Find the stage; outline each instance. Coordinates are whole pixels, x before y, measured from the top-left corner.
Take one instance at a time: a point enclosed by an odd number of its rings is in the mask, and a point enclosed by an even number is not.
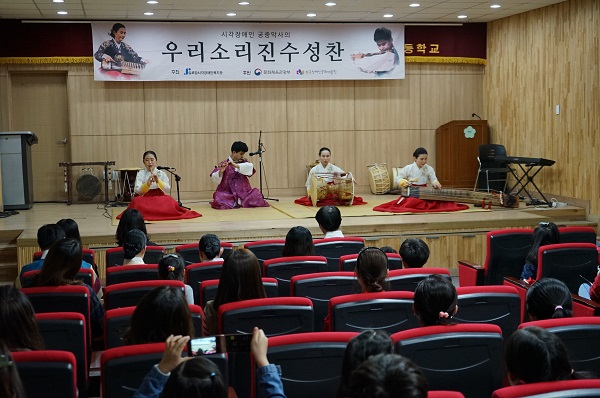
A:
[[[551,221],[564,225],[587,225],[596,227],[596,223],[586,221],[588,203],[569,198],[556,198],[569,204],[561,208],[533,207],[521,203],[518,209],[495,207],[489,210],[470,205],[468,210],[454,213],[400,214],[376,212],[372,210],[376,205],[393,200],[396,196],[367,194],[362,197],[369,204],[360,206],[340,207],[343,219],[341,228],[346,236],[360,236],[366,238],[366,245],[379,246],[389,245],[398,250],[400,243],[408,237],[419,237],[425,240],[431,249],[431,259],[426,265],[456,270],[458,260],[465,259],[480,263],[484,261],[485,233],[493,229],[517,227],[533,227],[543,221]],[[316,239],[323,236],[314,218],[317,208],[294,204],[295,197],[280,197],[278,202],[269,200],[271,207],[265,208],[222,210],[213,210],[207,200],[187,201],[185,205],[201,213],[203,217],[190,220],[151,222],[146,225],[151,240],[166,247],[167,251],[173,251],[176,245],[195,242],[205,233],[215,233],[223,240],[239,245],[252,240],[275,238],[284,238],[290,228],[299,225],[307,227]],[[14,279],[18,268],[30,262],[34,252],[38,250],[36,239],[37,229],[43,224],[55,222],[63,218],[72,218],[78,222],[84,245],[95,250],[100,276],[104,277],[105,267],[104,250],[115,245],[116,215],[125,209],[113,203],[84,204],[36,203],[33,208],[0,220],[2,247],[0,251],[0,277],[2,281]]]

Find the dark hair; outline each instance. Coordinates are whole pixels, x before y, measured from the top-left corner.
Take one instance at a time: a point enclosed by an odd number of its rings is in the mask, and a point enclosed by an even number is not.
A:
[[[183,258],[180,254],[176,253],[171,253],[163,255],[158,264],[158,272],[160,279],[171,280],[177,280],[184,281],[185,263]]]
[[[260,298],[265,298],[266,294],[262,283],[260,266],[257,258],[249,249],[234,249],[225,257],[214,303],[215,311],[223,304],[245,300]]]
[[[57,241],[65,238],[66,234],[62,228],[56,224],[46,224],[39,228],[37,232],[37,239],[39,247],[43,250],[47,250]]]
[[[337,398],[344,398],[348,396],[348,385],[350,381],[350,375],[360,364],[368,358],[375,355],[385,353],[394,353],[393,343],[389,336],[385,331],[379,330],[366,330],[357,336],[352,338],[345,349],[339,386],[336,395]]]
[[[526,262],[537,267],[538,249],[542,246],[559,243],[559,237],[560,237],[558,228],[556,224],[549,222],[549,223],[536,227],[533,233],[532,240],[532,245],[530,250],[526,258]]]
[[[338,208],[334,206],[324,206],[319,209],[315,215],[315,219],[321,227],[322,227],[327,231],[334,231],[338,230],[341,224],[342,219],[341,214]]]
[[[531,326],[516,331],[510,335],[505,344],[505,365],[511,379],[526,383],[563,380],[572,379],[572,369],[565,346],[558,336],[542,328]]]
[[[180,363],[171,373],[160,395],[161,398],[169,398],[173,397],[184,398],[227,398],[228,394],[228,387],[225,383],[217,365],[207,358],[201,357],[196,357]]]
[[[10,285],[2,285],[0,289],[0,342],[6,345],[9,351],[30,350],[40,350],[44,348],[43,338],[40,333],[35,317],[34,309],[27,297],[22,291]]]
[[[457,294],[456,289],[450,280],[440,275],[433,274],[420,281],[417,286],[414,295],[414,310],[415,314],[423,326],[443,325],[453,323],[451,319],[455,313],[457,308]],[[443,316],[446,312],[448,317]]]
[[[396,354],[379,354],[366,359],[351,375],[349,386],[349,398],[391,398],[395,397],[410,398],[426,398],[429,389],[427,380],[420,368],[409,359]]]
[[[11,355],[10,350],[1,340],[0,342],[0,397],[7,398],[25,398],[26,394],[22,384],[16,364]]]
[[[246,143],[239,141],[237,141],[233,143],[231,147],[231,152],[248,152],[248,147]]]
[[[391,41],[392,39],[392,35],[390,30],[384,27],[380,27],[382,28],[377,28],[374,33],[374,41],[376,42],[382,40],[387,40]]]
[[[331,155],[331,151],[330,149],[326,147],[322,147],[321,149],[320,147],[319,153],[319,157],[323,151],[327,151],[330,152]]]
[[[134,229],[127,232],[124,243],[123,242],[124,259],[129,260],[133,258],[139,253],[143,251],[146,248],[147,238],[143,231],[136,229]]]
[[[191,313],[183,292],[181,288],[165,286],[159,286],[145,295],[137,306],[132,315],[129,327],[126,332],[124,338],[125,342],[130,345],[160,342],[164,342],[170,335],[178,335],[194,337],[194,330],[191,317]]]
[[[137,229],[143,232],[149,241],[148,235],[142,214],[137,209],[129,208],[122,213],[116,232],[116,242],[118,246],[123,246],[127,232],[134,229]]]
[[[299,256],[315,256],[315,250],[312,235],[308,229],[302,226],[295,226],[289,230],[286,236],[285,243],[282,252],[282,257]]]
[[[355,273],[357,277],[362,283],[364,292],[381,292],[389,289],[389,284],[387,280],[388,274],[388,260],[386,255],[383,251],[376,247],[365,247],[359,252],[356,264]]]
[[[78,225],[75,220],[69,218],[67,219],[63,219],[59,220],[56,224],[61,228],[62,228],[65,233],[67,239],[68,238],[75,239],[81,242],[81,238],[79,230]]]
[[[215,258],[219,255],[221,247],[220,246],[220,240],[217,235],[213,234],[204,234],[199,241],[199,251],[204,253],[207,258],[211,259]]]
[[[556,318],[572,317],[572,296],[566,284],[559,280],[552,278],[542,278],[531,285],[527,291],[526,296],[526,309],[531,318],[537,320]]]
[[[81,267],[83,256],[81,243],[74,239],[64,239],[57,242],[50,248],[39,273],[35,279],[35,286],[58,286],[76,284],[82,283],[74,280]]]
[[[428,245],[422,240],[417,238],[411,238],[404,240],[400,247],[400,255],[404,264],[408,268],[422,268],[425,264],[429,258],[430,252]]]
[[[156,151],[148,150],[144,152],[142,160],[145,160],[145,157],[148,155],[153,155],[156,161],[157,160],[158,160],[157,156],[155,152]]]
[[[114,33],[115,33],[120,29],[126,27],[121,23],[115,23],[112,27],[108,34],[112,37],[114,38]]]
[[[393,247],[389,246],[382,246],[380,249],[385,253],[391,253],[398,254],[398,253]]]
[[[414,158],[418,158],[421,155],[426,155],[428,154],[425,148],[421,147],[419,147],[414,151],[413,156]]]

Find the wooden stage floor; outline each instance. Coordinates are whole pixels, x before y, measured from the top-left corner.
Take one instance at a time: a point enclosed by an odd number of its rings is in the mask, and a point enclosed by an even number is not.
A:
[[[398,250],[400,242],[408,237],[420,237],[426,240],[432,249],[432,257],[428,265],[455,269],[457,260],[464,258],[479,262],[483,260],[480,246],[488,230],[515,227],[533,227],[542,221],[552,221],[566,225],[597,225],[586,220],[586,204],[582,203],[554,209],[545,207],[537,208],[522,205],[517,209],[493,208],[489,210],[473,207],[464,212],[396,215],[371,211],[374,206],[392,200],[396,196],[367,194],[362,197],[369,203],[363,206],[341,207],[343,220],[341,228],[345,235],[365,237],[368,245],[381,246],[390,245]],[[279,202],[270,201],[271,208],[223,210],[219,211],[211,209],[207,201],[188,201],[183,204],[201,213],[203,217],[191,220],[155,222],[148,223],[147,229],[152,241],[165,246],[169,252],[178,244],[197,242],[204,233],[215,233],[223,240],[238,244],[253,240],[273,238],[284,238],[290,228],[299,225],[307,227],[315,238],[323,237],[314,218],[317,209],[294,204],[295,197],[281,197]],[[21,266],[31,261],[33,252],[37,251],[36,232],[41,225],[55,222],[62,218],[72,218],[78,222],[84,245],[98,251],[96,258],[100,271],[104,273],[104,249],[114,246],[116,225],[114,218],[125,207],[108,207],[103,204],[52,204],[36,203],[33,208],[0,220],[0,228],[5,245],[16,244],[17,264]],[[473,243],[464,244],[457,241],[466,238],[476,238]],[[6,265],[11,262],[4,254],[2,261]]]

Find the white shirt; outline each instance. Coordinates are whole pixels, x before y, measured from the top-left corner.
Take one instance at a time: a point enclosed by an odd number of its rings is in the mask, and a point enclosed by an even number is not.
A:
[[[341,230],[337,229],[339,230],[334,231],[330,231],[326,232],[324,238],[339,238],[337,237],[343,238],[344,236]]]
[[[426,164],[420,169],[417,165],[415,161],[413,164],[410,164],[404,167],[399,171],[394,184],[398,185],[401,179],[405,179],[413,184],[422,185],[426,185],[428,181],[432,183],[438,181],[434,169],[430,166]]]
[[[346,173],[342,169],[330,163],[328,163],[326,167],[323,167],[321,163],[318,163],[316,166],[312,167],[310,171],[306,182],[306,186],[307,190],[310,189],[310,182],[313,174],[317,173],[317,176],[324,179],[327,183],[333,182],[333,173],[342,174]],[[319,176],[318,173],[328,173],[332,174],[327,176],[323,175]]]
[[[146,183],[150,178],[151,175],[156,175],[159,179],[164,184],[163,191],[167,192],[170,188],[168,177],[166,173],[161,170],[155,169],[151,172],[146,169],[138,171],[136,178],[134,189],[136,194],[143,194],[141,189],[142,185]],[[157,184],[153,181],[149,189],[155,189],[159,188]]]
[[[123,265],[140,265],[145,264],[143,258],[144,257],[138,257],[136,256],[129,260],[125,259]]]
[[[252,176],[254,168],[253,164],[249,162],[243,162],[245,163],[240,163],[238,164],[239,168],[234,168],[236,173],[237,172],[238,172],[249,177]],[[211,174],[211,178],[216,184],[220,184],[222,178],[219,174],[220,169],[217,169],[216,171]],[[233,159],[229,156],[227,160],[233,162]]]

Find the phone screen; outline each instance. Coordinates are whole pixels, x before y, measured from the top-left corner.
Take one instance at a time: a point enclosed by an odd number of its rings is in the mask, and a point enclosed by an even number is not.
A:
[[[188,343],[188,355],[193,356],[197,356],[213,354],[218,352],[217,336],[209,336],[211,337],[197,338],[191,339]]]

